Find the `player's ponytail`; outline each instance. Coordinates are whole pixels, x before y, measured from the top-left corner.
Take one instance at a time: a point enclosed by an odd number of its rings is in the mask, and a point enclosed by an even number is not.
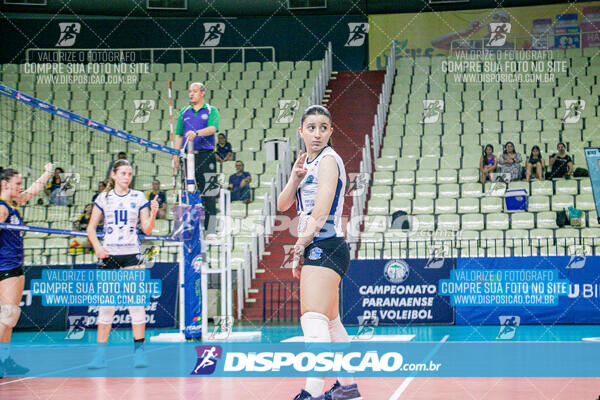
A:
[[[120,159],[113,163],[111,170],[111,172],[116,173],[118,169],[122,166],[131,166],[131,165],[128,161],[124,159]],[[105,190],[106,194],[106,198],[108,197],[108,193],[113,189],[114,189],[115,185],[114,179],[109,174],[109,181],[107,186]]]

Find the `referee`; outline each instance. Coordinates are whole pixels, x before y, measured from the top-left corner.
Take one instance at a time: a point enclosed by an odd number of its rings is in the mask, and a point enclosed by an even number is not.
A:
[[[203,83],[195,82],[190,85],[189,90],[190,105],[180,111],[177,123],[176,133],[174,145],[177,150],[181,148],[184,136],[193,143],[193,149],[195,164],[195,177],[197,190],[201,193],[207,216],[204,225],[208,231],[210,217],[216,215],[216,197],[204,195],[205,186],[215,180],[210,178],[211,182],[206,182],[205,173],[210,173],[209,177],[216,177],[215,136],[219,127],[219,116],[218,109],[204,101],[205,87]],[[179,166],[179,161],[176,157],[175,164]],[[211,194],[208,190],[206,194]]]

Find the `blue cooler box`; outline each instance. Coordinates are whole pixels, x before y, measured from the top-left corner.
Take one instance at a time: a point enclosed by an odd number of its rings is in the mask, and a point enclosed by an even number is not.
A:
[[[516,189],[512,190],[505,190],[505,207],[506,211],[527,211],[528,207],[528,195],[526,189]]]

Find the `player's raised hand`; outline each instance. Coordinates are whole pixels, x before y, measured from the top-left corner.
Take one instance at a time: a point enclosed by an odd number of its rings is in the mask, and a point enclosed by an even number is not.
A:
[[[55,167],[53,163],[47,163],[44,167],[44,172],[49,173],[54,173]]]
[[[304,177],[306,175],[307,171],[304,166],[306,158],[306,155],[300,150],[298,154],[297,160],[295,162],[293,166],[291,175],[294,180],[299,183]]]
[[[155,195],[153,199],[151,200],[150,205],[151,213],[154,215],[158,212],[159,208],[159,204],[157,200],[158,199],[158,195]]]

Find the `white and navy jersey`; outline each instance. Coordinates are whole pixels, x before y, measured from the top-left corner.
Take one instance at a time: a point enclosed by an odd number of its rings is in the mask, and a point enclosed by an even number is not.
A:
[[[94,205],[102,211],[104,216],[104,236],[102,242],[103,247],[108,251],[109,255],[117,255],[140,254],[140,243],[137,232],[140,210],[150,205],[150,203],[141,191],[131,190],[126,194],[121,196],[112,190],[107,193],[101,193],[95,200]]]
[[[312,162],[305,161],[305,166],[307,173],[297,189],[296,196],[297,210],[299,218],[298,229],[299,233],[303,231],[309,216],[312,212],[317,194],[319,166],[322,159],[326,156],[332,156],[337,163],[339,175],[335,189],[335,193],[327,221],[319,233],[315,235],[314,242],[334,237],[342,237],[344,236],[341,224],[341,220],[344,202],[344,197],[346,182],[346,174],[343,162],[339,155],[329,146],[326,146]]]

